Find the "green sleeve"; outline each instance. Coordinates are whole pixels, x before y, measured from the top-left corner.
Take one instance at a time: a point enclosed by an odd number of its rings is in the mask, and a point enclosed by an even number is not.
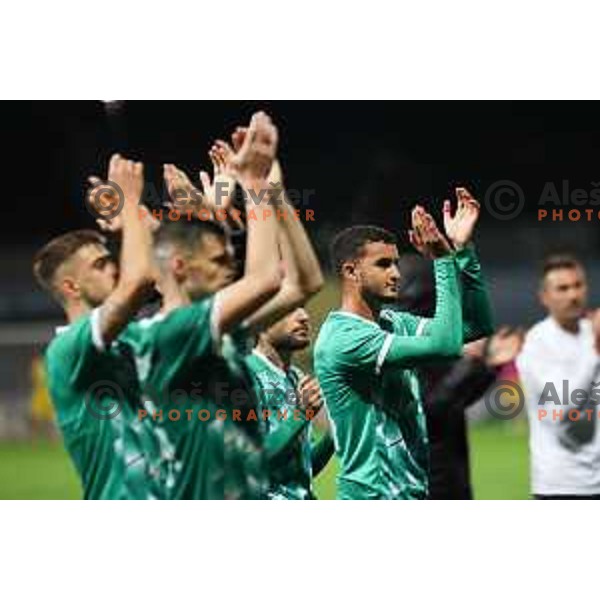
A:
[[[457,268],[453,255],[434,260],[434,268],[436,299],[436,307],[434,316],[423,329],[421,335],[413,336],[403,336],[396,334],[389,334],[384,346],[381,351],[383,356],[379,360],[381,366],[394,366],[398,365],[413,366],[432,359],[450,358],[459,357],[462,350],[462,317]]]
[[[264,436],[263,442],[265,454],[270,468],[286,462],[288,450],[292,448],[298,436],[309,423],[304,412],[300,410],[298,420],[294,419],[294,407],[289,405],[279,396],[274,395],[278,387],[274,384],[266,384],[261,377],[261,372],[266,372],[262,361],[253,354],[249,354],[243,358],[259,402],[259,410],[267,409],[272,410],[288,410],[288,417],[277,424],[279,425]],[[293,369],[298,380],[302,374],[298,368]]]
[[[464,343],[471,341],[493,334],[494,328],[491,304],[488,293],[482,274],[481,266],[473,244],[468,244],[456,253],[456,259],[459,270],[462,294],[463,338]]]
[[[316,442],[311,445],[311,451],[312,473],[313,477],[316,477],[326,466],[333,455],[335,450],[332,436],[327,432]]]
[[[300,410],[300,419],[298,420],[291,418],[285,420],[272,432],[267,435],[264,440],[264,448],[269,466],[271,468],[285,461],[286,454],[293,445],[299,435],[304,429],[310,421],[306,419],[305,414]]]
[[[457,268],[453,255],[434,260],[434,266],[436,293],[436,310],[433,319],[424,322],[425,326],[416,335],[393,333],[384,330],[378,324],[359,317],[348,318],[344,326],[335,329],[334,338],[329,340],[327,359],[333,361],[338,369],[351,375],[359,371],[379,375],[384,367],[410,367],[433,360],[459,357],[462,350],[462,318]],[[317,353],[317,365],[322,361],[323,351]]]
[[[419,316],[402,310],[398,310],[395,306],[390,306],[385,309],[393,314],[392,318],[395,323],[400,322],[402,325],[402,329],[406,335],[413,336],[418,336],[422,332],[428,328],[431,321],[431,318]]]
[[[52,382],[56,381],[67,387],[77,390],[84,389],[97,378],[97,364],[103,352],[101,344],[96,338],[94,331],[94,322],[97,318],[97,310],[81,318],[72,324],[56,337],[50,345],[46,354],[46,366]]]

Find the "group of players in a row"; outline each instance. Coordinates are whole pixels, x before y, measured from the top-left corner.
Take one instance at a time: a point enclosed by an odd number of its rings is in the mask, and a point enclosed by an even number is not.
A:
[[[303,226],[286,197],[277,156],[278,131],[266,113],[256,113],[247,127],[236,128],[230,144],[219,140],[210,151],[215,177],[201,173],[202,192],[194,198],[210,211],[225,210],[230,221],[192,219],[157,222],[140,203],[144,186],[143,166],[114,154],[105,179],[91,177],[93,202],[105,207],[119,201],[113,190],[121,190],[122,211],[110,219],[98,219],[100,229],[121,234],[119,268],[111,258],[103,234],[89,230],[72,231],[50,241],[34,259],[36,278],[62,305],[69,325],[58,330],[45,355],[49,386],[63,438],[81,479],[85,499],[314,498],[311,481],[336,451],[340,462],[338,497],[344,499],[426,498],[428,494],[429,448],[419,372],[423,366],[460,357],[465,342],[490,335],[493,330],[489,300],[471,240],[480,207],[465,188],[456,189],[457,209],[447,200],[443,207],[444,235],[423,207],[413,209],[410,241],[421,254],[434,260],[435,308],[432,318],[422,318],[398,308],[399,256],[394,234],[374,226],[354,226],[339,233],[331,244],[332,261],[342,289],[341,307],[326,316],[314,349],[315,378],[290,364],[294,353],[310,344],[310,325],[304,304],[324,286],[320,265]],[[164,165],[164,178],[175,209],[196,188],[174,165]],[[235,186],[240,187],[253,216],[232,210]],[[245,247],[233,250],[232,231],[244,231]],[[152,315],[148,310],[149,298],[158,291],[161,305]]]

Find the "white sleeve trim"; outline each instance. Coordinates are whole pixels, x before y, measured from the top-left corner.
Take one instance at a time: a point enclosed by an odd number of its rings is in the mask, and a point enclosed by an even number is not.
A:
[[[106,346],[102,337],[101,328],[101,306],[92,311],[90,319],[91,329],[92,341],[95,347],[98,351],[103,352],[106,350]]]
[[[375,369],[375,374],[379,375],[388,352],[391,346],[393,339],[393,334],[388,333],[381,348],[377,358]]]
[[[419,321],[415,334],[416,336],[420,336],[422,335],[424,330],[428,323],[429,323],[430,319],[425,318],[421,318]]]
[[[214,298],[210,316],[210,331],[213,342],[213,346],[216,353],[220,353],[221,343],[221,333],[219,328],[220,306],[220,293],[216,293]]]

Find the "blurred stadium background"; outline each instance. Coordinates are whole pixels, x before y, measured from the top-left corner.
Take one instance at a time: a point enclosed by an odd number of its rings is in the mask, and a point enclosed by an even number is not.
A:
[[[31,275],[31,260],[35,250],[51,237],[66,230],[94,225],[82,202],[87,175],[104,172],[108,156],[116,149],[146,163],[146,173],[160,195],[161,164],[172,161],[195,177],[199,169],[209,167],[207,152],[213,139],[225,136],[257,108],[269,110],[280,127],[282,160],[288,188],[314,191],[307,207],[316,212],[310,232],[325,265],[328,240],[342,225],[373,222],[398,232],[405,247],[409,208],[418,200],[438,211],[455,184],[467,185],[483,203],[487,191],[498,181],[512,181],[522,192],[526,205],[517,217],[507,220],[498,219],[484,206],[477,242],[494,303],[497,323],[530,324],[542,316],[536,300],[537,266],[547,253],[564,249],[577,253],[588,267],[591,283],[591,305],[597,305],[600,289],[600,223],[595,215],[591,221],[570,222],[565,214],[563,221],[537,221],[538,202],[547,183],[590,191],[600,182],[600,128],[593,103],[472,102],[126,102],[108,119],[103,102],[5,102],[0,118],[6,149],[0,262],[0,498],[79,498],[78,482],[59,440],[54,440],[38,358],[62,315],[36,286]],[[528,491],[526,423],[522,420],[505,423],[488,422],[484,411],[475,406],[471,431],[474,490],[477,498],[527,498]],[[316,328],[327,311],[337,301],[333,282],[310,306]],[[320,498],[334,497],[335,466],[333,462],[316,484]],[[310,354],[301,357],[305,366],[310,363]]]

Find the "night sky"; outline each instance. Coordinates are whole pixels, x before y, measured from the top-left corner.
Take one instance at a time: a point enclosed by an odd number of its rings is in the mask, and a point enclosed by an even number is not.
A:
[[[545,183],[568,180],[570,186],[589,190],[595,181],[600,187],[600,127],[595,102],[263,102],[125,102],[118,118],[108,119],[102,102],[4,102],[1,115],[4,146],[4,218],[0,220],[0,320],[56,313],[51,302],[38,290],[30,274],[33,251],[58,233],[95,224],[83,205],[86,176],[105,173],[108,158],[115,149],[145,163],[147,179],[160,194],[163,162],[174,162],[196,179],[199,168],[210,168],[207,152],[215,137],[228,137],[236,125],[245,124],[256,109],[268,110],[280,129],[280,154],[289,188],[309,191],[316,221],[308,229],[326,266],[326,247],[332,235],[346,224],[375,223],[400,233],[401,249],[405,248],[411,208],[418,200],[439,216],[442,201],[456,185],[467,185],[482,202],[490,185],[499,180],[514,180],[523,191],[526,207],[515,220],[499,221],[483,209],[477,237],[482,263],[486,266],[500,317],[509,319],[518,305],[518,318],[533,319],[540,313],[535,298],[535,273],[540,259],[551,250],[574,250],[594,266],[600,300],[600,219],[587,223],[537,223],[537,203]]]
[[[101,102],[4,102],[1,119],[4,145],[4,213],[1,244],[27,240],[35,243],[65,229],[91,224],[81,200],[87,174],[104,172],[108,155],[117,148],[146,163],[149,179],[160,185],[159,168],[163,162],[173,161],[193,174],[209,165],[206,153],[214,137],[227,136],[236,124],[245,123],[255,108],[267,109],[280,127],[282,159],[290,187],[316,190],[314,204],[319,227],[369,220],[396,227],[404,223],[402,208],[423,197],[443,198],[454,183],[468,183],[477,192],[488,181],[500,178],[517,180],[529,198],[545,179],[600,180],[600,127],[595,103],[483,102],[134,102],[124,104],[119,136],[112,134]]]

